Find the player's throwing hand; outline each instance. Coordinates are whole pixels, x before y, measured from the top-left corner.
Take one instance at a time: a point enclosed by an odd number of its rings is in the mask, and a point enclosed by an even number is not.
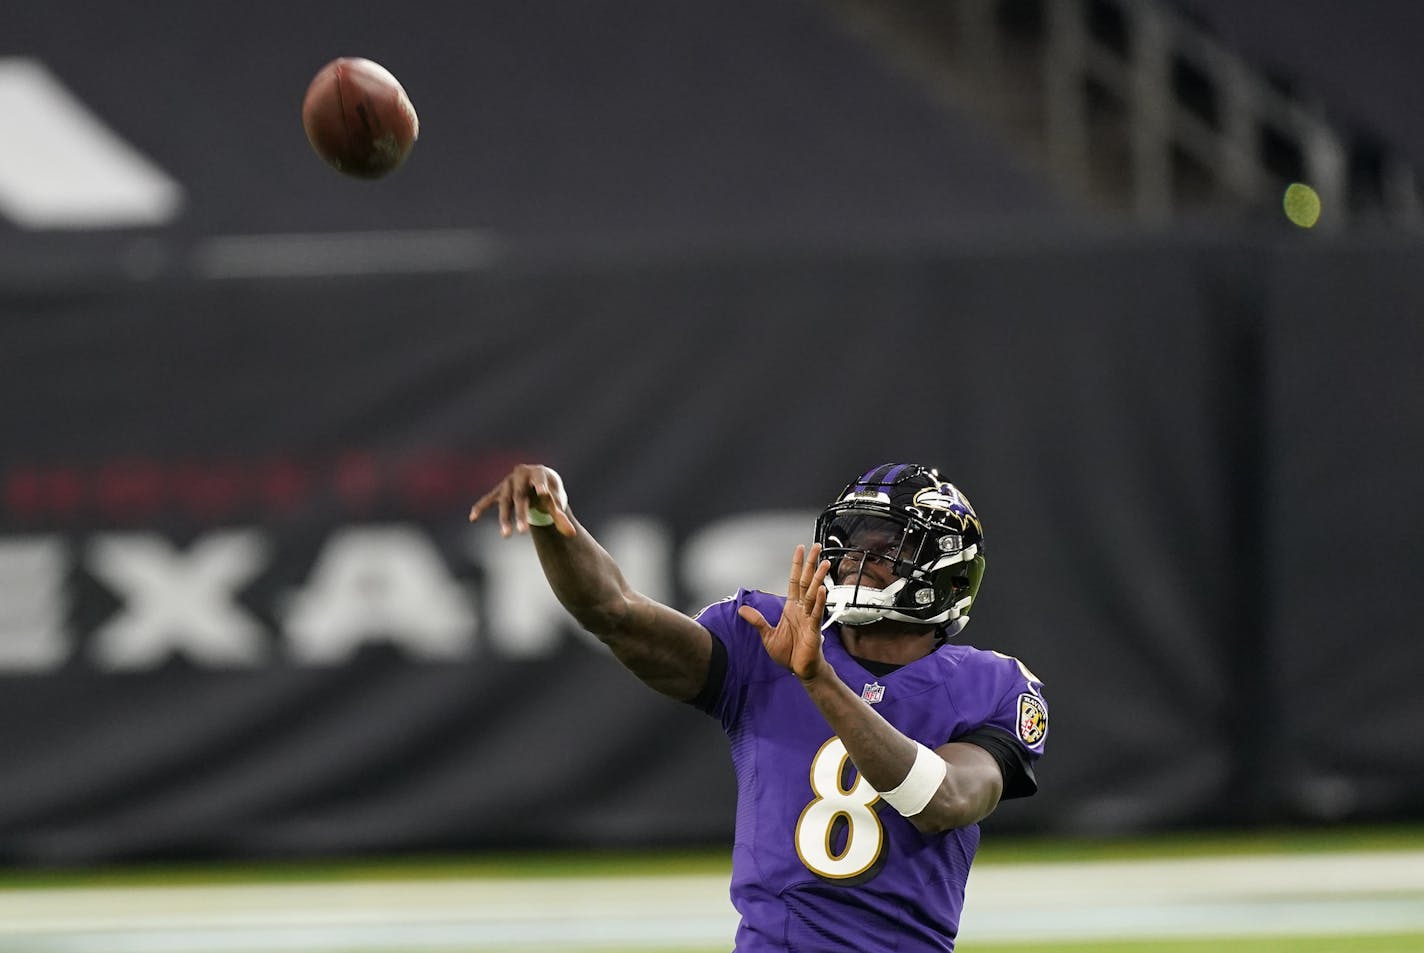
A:
[[[498,507],[501,536],[508,537],[513,532],[526,533],[531,526],[551,526],[564,537],[576,536],[577,529],[568,511],[568,499],[559,474],[550,467],[532,464],[517,465],[499,484],[474,503],[468,518],[472,523],[491,508]]]
[[[820,673],[825,663],[822,647],[823,637],[821,630],[825,609],[827,590],[823,584],[830,567],[829,561],[820,559],[821,544],[812,544],[808,557],[805,545],[798,545],[793,553],[786,602],[780,619],[774,628],[756,608],[744,605],[738,609],[739,616],[758,630],[766,650],[772,659],[804,681],[810,681]]]

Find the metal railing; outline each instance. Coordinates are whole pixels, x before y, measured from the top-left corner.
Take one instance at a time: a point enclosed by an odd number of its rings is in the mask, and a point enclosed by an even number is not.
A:
[[[1336,230],[1368,221],[1418,229],[1423,221],[1418,172],[1402,153],[1349,135],[1342,117],[1330,116],[1319,103],[1281,89],[1251,63],[1159,0],[828,0],[855,32],[874,40],[956,106],[973,109],[1028,148],[1028,155],[1065,189],[1150,226],[1206,214],[1246,220],[1280,217],[1283,191],[1290,182],[1308,183],[1320,197],[1319,228]]]

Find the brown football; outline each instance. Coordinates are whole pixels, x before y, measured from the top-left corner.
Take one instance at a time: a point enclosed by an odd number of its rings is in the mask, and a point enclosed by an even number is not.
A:
[[[340,57],[323,66],[309,84],[302,106],[302,120],[310,145],[319,156],[343,174],[372,180],[390,174],[406,160],[419,134],[418,117],[402,85],[391,72],[372,60],[355,57]]]

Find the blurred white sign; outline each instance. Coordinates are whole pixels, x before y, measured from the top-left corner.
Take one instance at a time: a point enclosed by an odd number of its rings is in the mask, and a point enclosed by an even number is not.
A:
[[[30,58],[0,56],[0,115],[6,117],[5,148],[0,150],[0,213],[25,229],[96,229],[163,225],[176,217],[183,202],[183,188],[169,175],[116,134],[78,100],[44,65]]]
[[[538,659],[559,653],[569,632],[588,640],[551,593],[529,539],[502,539],[493,521],[467,527],[463,551],[451,560],[427,529],[413,523],[334,525],[315,557],[283,593],[262,606],[249,603],[248,588],[278,567],[280,538],[260,526],[214,529],[181,546],[158,532],[98,533],[76,542],[57,535],[0,536],[0,674],[51,672],[78,655],[99,670],[117,672],[153,669],[178,655],[203,668],[256,668],[287,663],[310,666],[343,664],[366,643],[387,643],[417,660],[459,662],[487,654],[510,659]],[[670,528],[654,518],[630,514],[609,519],[597,532],[631,584],[651,598],[672,604],[677,577],[686,582],[689,614],[746,586],[784,593],[792,549],[810,536],[815,513],[776,512],[735,514],[698,528],[678,547]],[[112,594],[116,604],[108,618],[87,634],[74,628],[71,583],[82,569]]]

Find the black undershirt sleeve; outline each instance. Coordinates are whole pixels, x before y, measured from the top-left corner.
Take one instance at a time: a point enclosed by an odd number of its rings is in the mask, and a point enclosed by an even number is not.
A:
[[[1001,800],[1032,796],[1038,787],[1032,765],[1023,749],[1008,732],[995,727],[985,726],[950,740],[957,742],[964,742],[974,744],[989,752],[999,764],[1004,780],[1004,787]]]
[[[685,702],[710,715],[720,695],[727,671],[728,655],[727,650],[721,639],[714,635],[711,639],[712,646],[707,675],[703,685],[698,694]]]

